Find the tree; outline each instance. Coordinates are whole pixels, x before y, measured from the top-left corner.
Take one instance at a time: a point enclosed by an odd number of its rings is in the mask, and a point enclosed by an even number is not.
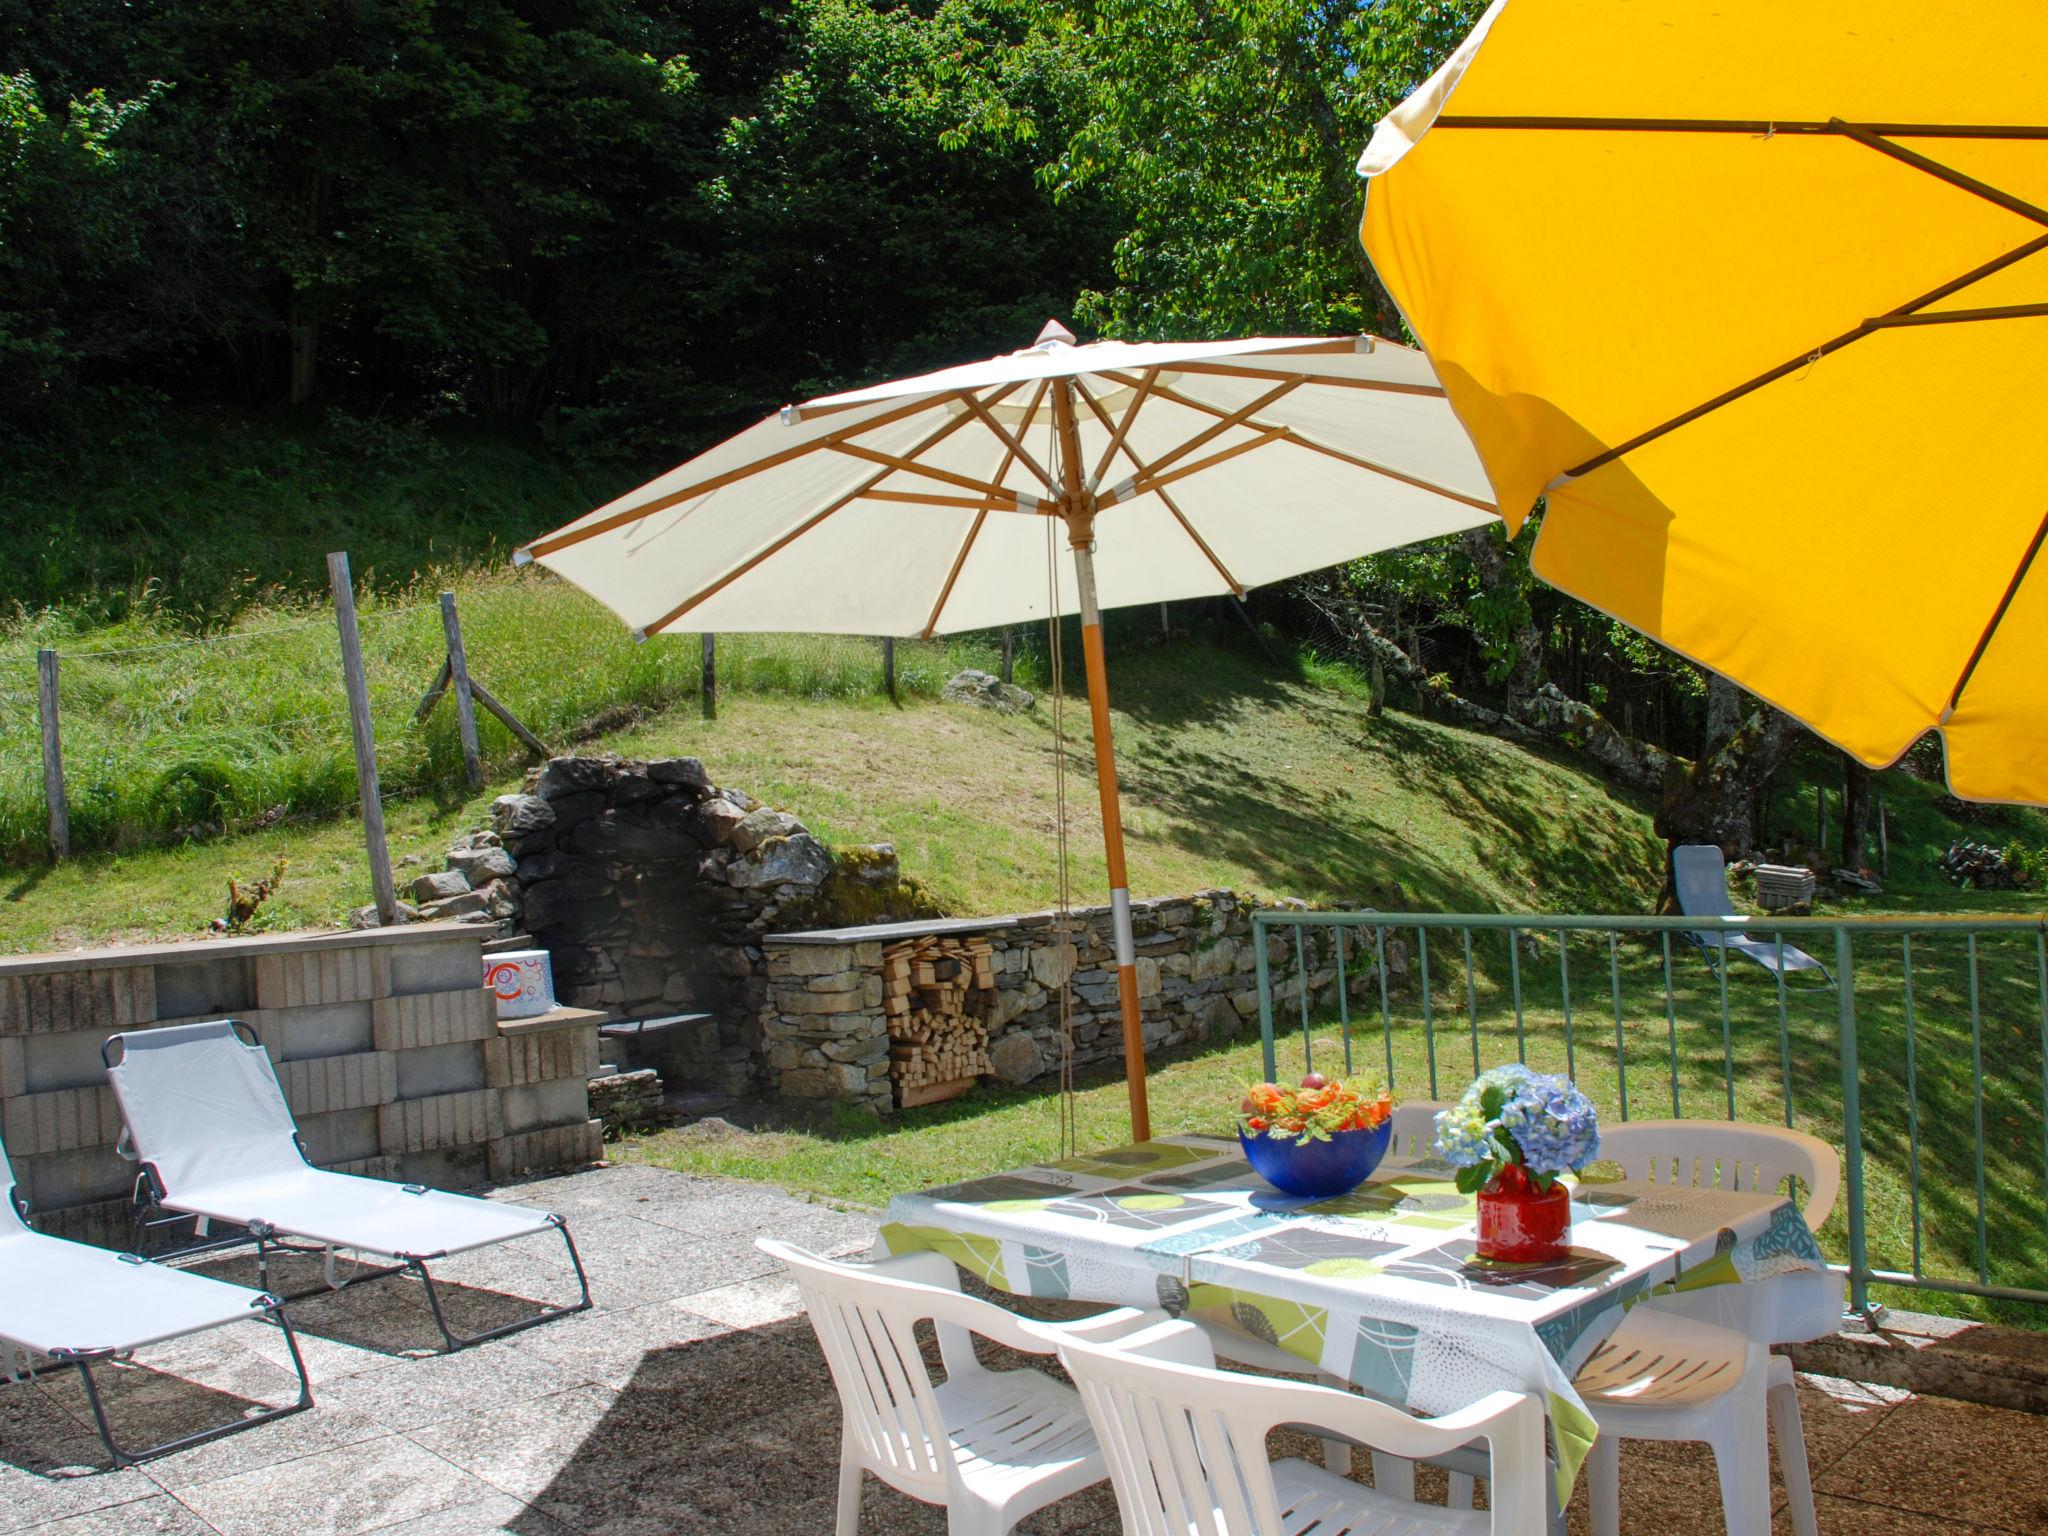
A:
[[[1708,843],[1718,846],[1730,861],[1751,856],[1757,846],[1759,791],[1796,742],[1798,727],[1791,717],[1759,702],[1731,736],[1716,744],[1689,765],[1673,764],[1653,826],[1672,849],[1684,843]],[[1659,911],[1672,911],[1675,894],[1668,860],[1665,887],[1659,902]]]
[[[1089,71],[1088,113],[1044,175],[1059,196],[1097,188],[1116,204],[1123,231],[1115,246],[1115,284],[1085,297],[1080,318],[1107,333],[1132,337],[1323,333],[1368,330],[1397,335],[1399,319],[1374,280],[1357,235],[1363,193],[1353,165],[1374,121],[1431,72],[1484,8],[1475,0],[1387,0],[1368,7],[1346,0],[1078,0],[1069,22]]]
[[[25,71],[0,78],[0,404],[11,411],[35,411],[68,385],[102,335],[80,301],[80,287],[103,279],[136,259],[133,191],[123,133],[146,107],[147,97],[117,102],[102,89],[89,92],[52,114],[36,77]]]
[[[1841,833],[1842,841],[1842,866],[1853,872],[1859,872],[1868,866],[1868,854],[1874,826],[1874,812],[1871,770],[1850,754],[1842,753],[1844,780]]]

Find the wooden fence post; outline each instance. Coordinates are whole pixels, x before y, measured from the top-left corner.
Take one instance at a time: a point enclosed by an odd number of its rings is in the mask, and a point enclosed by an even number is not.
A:
[[[1001,631],[1001,680],[1007,684],[1014,682],[1013,674],[1014,652],[1012,627],[1005,625]]]
[[[333,596],[349,706],[359,792],[374,898],[381,925],[394,925],[399,917],[382,809],[370,707],[347,553],[333,551],[327,555],[327,567]]]
[[[895,662],[894,641],[893,637],[884,637],[882,643],[883,678],[886,692],[890,700],[895,701],[897,697],[897,683]]]
[[[701,713],[704,719],[715,719],[717,712],[716,643],[714,632],[703,632],[701,639],[701,674],[700,691]]]
[[[484,781],[477,730],[474,701],[454,591],[443,591],[439,596],[450,676],[455,698],[466,782],[472,790],[481,788]]]
[[[53,860],[62,860],[70,855],[70,835],[67,797],[63,769],[59,725],[58,652],[45,648],[37,652],[39,714],[50,849]]]

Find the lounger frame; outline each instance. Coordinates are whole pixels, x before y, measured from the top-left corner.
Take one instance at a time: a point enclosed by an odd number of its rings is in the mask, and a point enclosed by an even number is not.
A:
[[[288,1254],[322,1257],[325,1283],[279,1296],[283,1306],[379,1279],[408,1274],[419,1280],[446,1354],[514,1334],[592,1308],[588,1275],[566,1223],[558,1213],[546,1212],[545,1224],[560,1236],[577,1282],[578,1298],[476,1333],[458,1333],[449,1323],[430,1264],[450,1257],[450,1249],[416,1252],[350,1248],[350,1252],[369,1253],[396,1261],[343,1276],[336,1267],[340,1244],[290,1242],[297,1234],[273,1222],[226,1223],[244,1228],[256,1248],[259,1282],[269,1292],[272,1256]],[[203,1249],[237,1245],[241,1239],[210,1237],[210,1228],[219,1219],[177,1207],[154,1164],[139,1156],[135,1201],[137,1222],[145,1227],[192,1220]],[[254,1029],[241,1020],[226,1020],[236,1035],[249,1048],[263,1050]],[[322,1173],[312,1161],[302,1136],[294,1128],[291,1142],[308,1169]],[[115,1067],[120,1034],[104,1042],[101,1055],[110,1072]],[[395,1186],[405,1193],[424,1196],[432,1192],[427,1185],[408,1183]]]
[[[46,1365],[17,1364],[17,1356],[26,1359],[29,1353],[0,1338],[0,1382],[24,1382],[74,1369],[79,1376],[100,1439],[116,1470],[197,1446],[311,1408],[313,1400],[308,1373],[281,1298],[265,1292],[251,1300],[251,1320],[274,1323],[282,1333],[299,1388],[295,1400],[140,1449],[129,1450],[116,1439],[93,1367],[133,1356],[132,1349],[51,1350]],[[12,1187],[3,1192],[26,1224],[30,1206]],[[149,1262],[136,1255],[120,1254],[116,1258],[140,1266]]]
[[[1740,940],[1763,950],[1775,947],[1752,931],[1707,928],[1680,933],[1682,940],[1701,952],[1713,975],[1719,980],[1732,952],[1774,975],[1787,992],[1825,992],[1835,990],[1835,980],[1823,961],[1779,939],[1776,947],[1784,957],[1798,956],[1809,964],[1780,968],[1760,954],[1731,941]],[[1713,921],[1738,916],[1728,892],[1726,862],[1718,847],[1706,844],[1687,844],[1671,850],[1672,887],[1681,915]],[[1681,868],[1681,856],[1696,850],[1712,853],[1719,870],[1718,893],[1703,890],[1709,910],[1693,910],[1687,899],[1688,878]],[[1820,982],[1793,982],[1790,976],[1818,970]]]

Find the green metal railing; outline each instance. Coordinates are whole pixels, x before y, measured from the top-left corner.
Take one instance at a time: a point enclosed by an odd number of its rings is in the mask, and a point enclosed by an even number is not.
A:
[[[1874,1283],[2048,1305],[2048,920],[2028,917],[1688,918],[1276,911],[1254,913],[1255,960],[1266,1075],[1278,1075],[1277,1008],[1299,1016],[1304,1067],[1340,1048],[1346,1073],[1356,1070],[1354,1003],[1378,1007],[1379,1057],[1391,1087],[1401,1069],[1426,1074],[1432,1100],[1462,1091],[1467,1045],[1472,1073],[1511,1058],[1570,1074],[1612,1115],[1643,1117],[1646,1075],[1666,1077],[1672,1118],[1710,1102],[1714,1118],[1782,1118],[1837,1145],[1844,1160],[1844,1200],[1823,1235],[1844,1256],[1852,1306],[1868,1313]],[[1779,963],[1775,970],[1712,944],[1716,933],[1759,940]],[[1787,979],[1784,961],[1803,952],[1823,966]],[[1439,1013],[1461,1002],[1465,1019],[1451,1025]]]

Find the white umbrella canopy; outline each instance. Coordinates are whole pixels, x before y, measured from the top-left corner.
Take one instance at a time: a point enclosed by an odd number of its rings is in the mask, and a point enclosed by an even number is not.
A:
[[[1081,345],[1052,322],[1029,350],[792,406],[519,551],[589,591],[638,631],[790,631],[923,636],[1079,613],[1108,868],[1133,1137],[1148,1138],[1144,1051],[1097,589],[1113,607],[1227,593],[1497,519],[1493,488],[1421,353],[1374,337]],[[1075,562],[1075,581],[1057,581],[1049,517],[1061,519]]]
[[[1044,514],[1060,514],[1064,478],[1055,417],[1070,389],[1081,470],[1097,502],[1095,576],[1106,605],[1125,606],[1232,592],[1493,519],[1494,493],[1422,354],[1375,338],[1073,345],[1061,330],[1026,351],[792,406],[538,541],[522,552],[590,591],[638,631],[788,631],[924,636],[1048,617]],[[1079,611],[1074,582],[1061,583],[1061,612]]]

